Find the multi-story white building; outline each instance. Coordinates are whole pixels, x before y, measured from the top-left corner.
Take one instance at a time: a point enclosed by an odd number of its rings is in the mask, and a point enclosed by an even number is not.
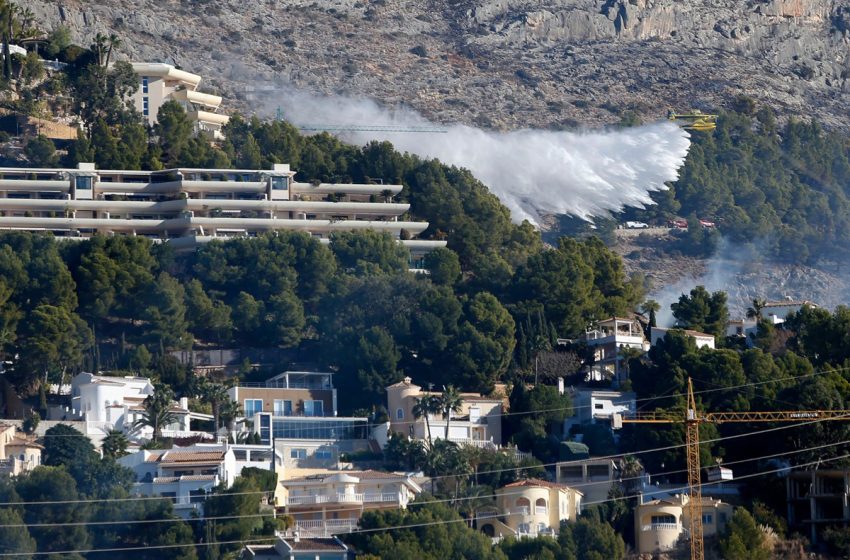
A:
[[[72,411],[74,418],[85,421],[87,435],[98,445],[103,436],[111,430],[119,430],[126,433],[134,439],[150,439],[153,435],[153,430],[148,426],[136,426],[136,422],[142,417],[144,400],[154,392],[154,386],[148,378],[127,376],[123,377],[111,377],[84,372],[74,377],[71,382]],[[171,411],[176,419],[161,430],[165,437],[186,437],[202,433],[191,431],[191,419],[209,421],[213,416],[188,410],[188,399],[184,397],[172,404]]]
[[[577,387],[572,387],[567,390],[573,402],[573,415],[568,417],[564,421],[564,433],[569,433],[572,426],[581,424],[594,423],[599,420],[610,423],[613,414],[627,414],[636,410],[636,395],[632,392],[625,392],[613,390]]]
[[[223,484],[229,488],[241,470],[241,465],[237,461],[232,449],[226,446],[207,446],[199,445],[191,448],[176,448],[169,450],[142,450],[118,459],[120,464],[133,470],[136,475],[136,482],[133,489],[134,493],[143,496],[159,496],[171,498],[174,503],[175,513],[186,519],[193,511],[201,511],[201,505],[216,486]]]
[[[599,321],[583,335],[583,339],[589,347],[593,348],[595,360],[588,373],[588,380],[604,380],[611,379],[617,383],[625,381],[627,371],[622,353],[622,349],[631,349],[643,352],[648,351],[650,346],[644,335],[643,329],[639,322],[634,319],[613,317],[605,320]]]
[[[437,395],[441,393],[425,391],[419,386],[414,384],[409,376],[402,381],[387,387],[388,411],[390,418],[390,431],[423,441],[428,439],[428,429],[430,425],[431,439],[447,438],[455,443],[494,448],[501,446],[501,419],[504,408],[503,400],[499,398],[484,397],[474,393],[461,393],[462,400],[460,412],[448,419],[439,414],[430,414],[427,423],[424,417],[416,418],[412,411],[420,398],[431,395]],[[451,433],[446,434],[447,427]]]
[[[196,133],[201,133],[213,139],[222,139],[221,128],[230,120],[227,115],[217,113],[222,101],[222,97],[197,91],[202,78],[198,75],[178,69],[171,65],[162,63],[131,62],[131,66],[139,77],[139,86],[132,99],[135,109],[142,114],[147,124],[153,126],[157,121],[159,109],[164,103],[173,100],[178,102],[186,110],[187,115],[194,125]]]
[[[411,205],[390,200],[402,190],[402,185],[301,183],[293,181],[295,173],[287,164],[273,164],[269,170],[201,169],[182,168],[156,171],[98,170],[90,163],[80,163],[77,168],[60,169],[0,168],[0,229],[49,231],[60,237],[88,237],[97,233],[105,235],[139,235],[158,240],[169,240],[177,249],[193,247],[197,243],[219,238],[254,236],[268,231],[281,230],[304,231],[326,244],[331,233],[370,230],[388,233],[409,249],[413,261],[435,248],[445,246],[445,241],[414,239],[430,224],[403,220]]]

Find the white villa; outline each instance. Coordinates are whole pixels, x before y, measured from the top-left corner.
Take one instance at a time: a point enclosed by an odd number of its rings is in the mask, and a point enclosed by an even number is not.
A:
[[[174,448],[170,450],[143,450],[117,459],[120,464],[133,470],[136,475],[136,482],[132,492],[142,496],[161,496],[173,499],[175,513],[186,519],[195,511],[202,513],[202,505],[209,493],[221,483],[229,488],[241,471],[233,450],[226,446],[215,445],[209,446],[197,445],[190,448]]]
[[[176,68],[170,64],[160,63],[131,62],[133,69],[139,76],[139,88],[133,95],[132,99],[135,109],[142,114],[146,122],[151,126],[156,123],[159,109],[166,102],[172,100],[179,102],[194,125],[195,131],[212,139],[223,139],[221,129],[230,120],[227,115],[217,113],[222,101],[222,97],[198,91],[201,76]]]
[[[121,430],[133,439],[151,439],[153,432],[150,427],[136,428],[135,423],[142,417],[144,400],[155,391],[149,378],[139,377],[112,377],[83,372],[74,377],[71,382],[72,412],[75,418],[86,422],[86,434],[97,444],[109,430]],[[185,437],[200,433],[191,431],[190,424],[191,419],[204,420],[211,420],[213,416],[188,411],[188,399],[184,397],[172,404],[172,411],[176,417],[176,421],[164,427],[162,432],[165,437]]]
[[[677,331],[694,340],[696,344],[697,348],[702,348],[707,347],[711,349],[715,349],[715,336],[711,334],[685,329],[652,327],[650,336],[651,340],[651,345],[654,346],[661,340],[663,340],[667,333],[671,331]]]
[[[0,168],[0,229],[48,231],[59,237],[84,238],[95,234],[143,236],[159,241],[169,241],[179,251],[213,239],[256,236],[266,231],[287,230],[306,232],[324,244],[332,233],[370,230],[388,233],[411,251],[411,260],[415,261],[435,248],[445,246],[445,241],[415,239],[428,228],[429,223],[402,220],[411,205],[390,200],[402,191],[402,185],[327,183],[302,183],[294,181],[295,172],[286,164],[274,164],[268,170],[180,168],[156,171],[99,170],[91,163],[80,163],[77,168]]]
[[[327,537],[333,534],[346,533],[355,528],[364,511],[379,509],[404,509],[423,489],[407,474],[368,470],[364,471],[343,470],[337,471],[328,470],[307,476],[280,481],[283,491],[282,502],[286,513],[293,516],[296,525],[294,529],[300,535],[310,537]]]

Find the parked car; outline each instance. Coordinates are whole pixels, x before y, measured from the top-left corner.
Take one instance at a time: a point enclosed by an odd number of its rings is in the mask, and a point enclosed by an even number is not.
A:
[[[649,228],[649,225],[643,222],[635,221],[626,221],[625,225],[627,229],[644,229]]]
[[[688,225],[687,221],[683,219],[674,219],[668,221],[667,225],[671,228],[682,229],[687,229]]]
[[[716,227],[716,225],[714,221],[713,221],[702,219],[699,220],[701,226],[704,228],[712,228]]]

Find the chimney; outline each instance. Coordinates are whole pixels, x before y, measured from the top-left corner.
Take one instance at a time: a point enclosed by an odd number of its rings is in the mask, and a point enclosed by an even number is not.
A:
[[[186,397],[181,397],[179,400],[179,404],[182,409],[187,410],[188,410],[188,398]]]

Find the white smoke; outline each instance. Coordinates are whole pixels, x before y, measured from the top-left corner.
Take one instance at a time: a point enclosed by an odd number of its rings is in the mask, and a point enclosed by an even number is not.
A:
[[[621,210],[625,206],[641,207],[651,203],[650,192],[666,189],[665,182],[676,180],[690,145],[688,134],[675,125],[667,122],[613,131],[578,132],[527,130],[504,132],[487,131],[466,125],[438,127],[411,109],[388,109],[370,100],[336,96],[316,96],[285,87],[276,90],[268,101],[277,105],[285,119],[297,126],[356,127],[441,128],[448,132],[353,131],[338,133],[347,141],[362,145],[371,140],[389,140],[398,149],[468,169],[497,195],[510,210],[515,222],[527,219],[537,226],[541,217],[548,214],[571,214],[585,219]]]

